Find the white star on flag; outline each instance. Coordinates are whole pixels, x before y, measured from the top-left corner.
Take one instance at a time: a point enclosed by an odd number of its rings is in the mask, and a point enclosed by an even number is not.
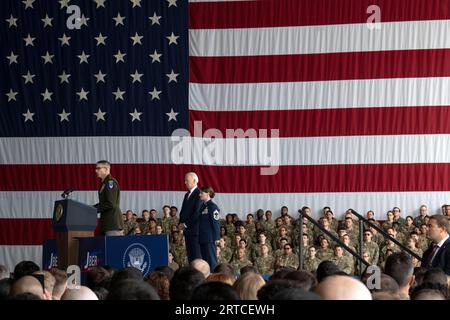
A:
[[[68,79],[71,75],[70,74],[66,74],[64,70],[63,73],[60,75],[57,76],[62,80],[60,80],[60,84],[65,83],[63,82],[69,83]]]
[[[177,38],[178,40],[179,36],[175,36],[173,32],[172,31],[171,35],[166,37],[169,41],[169,45],[173,44],[177,44],[175,45],[179,44],[177,42]]]
[[[35,8],[33,6],[33,2],[34,4],[35,0],[26,0],[21,2],[25,5],[25,10],[29,8],[33,8],[31,9]]]
[[[125,93],[125,91],[121,91],[120,88],[119,89],[118,87],[116,92],[113,92],[113,94],[115,97],[115,101],[120,100],[118,99],[123,100],[124,100],[123,96]]]
[[[88,22],[90,19],[89,17],[85,17],[85,16],[86,15],[82,14],[81,18],[76,19],[79,20],[80,24],[80,29],[82,25],[83,27],[83,25],[87,27],[88,26]]]
[[[67,113],[64,108],[62,111],[63,112],[58,114],[60,117],[60,122],[66,121],[69,122],[69,118],[68,118],[71,114],[72,113]]]
[[[168,83],[173,82],[171,81],[177,82],[177,78],[179,75],[178,73],[174,73],[173,69],[172,69],[170,74],[166,74],[167,77],[169,78]]]
[[[44,22],[44,28],[46,28],[48,26],[53,27],[52,22],[53,18],[48,17],[48,15],[47,13],[44,19],[42,19],[40,20]]]
[[[133,37],[129,37],[133,40],[133,46],[137,44],[138,44],[142,45],[141,38],[142,40],[143,36],[139,36],[137,32],[136,32],[134,36]]]
[[[49,64],[53,64],[52,58],[53,60],[54,55],[50,55],[48,51],[47,51],[45,55],[40,57],[42,57],[43,60],[44,58],[44,64],[51,63]]]
[[[51,97],[53,93],[48,91],[48,89],[46,88],[44,93],[41,93],[41,94],[43,97],[43,102],[47,101],[45,100],[52,101]]]
[[[86,55],[84,51],[83,50],[81,55],[78,55],[78,57],[80,60],[80,64],[84,63],[88,63],[88,59],[90,56],[91,55]]]
[[[144,113],[140,112],[139,112],[135,109],[137,108],[135,108],[133,113],[128,113],[130,114],[132,118],[132,122],[134,122],[136,120],[141,121],[140,116]]]
[[[84,88],[81,88],[81,91],[76,93],[79,97],[79,101],[80,101],[84,99],[87,101],[88,99],[87,95],[89,94],[89,91],[84,91]]]
[[[9,28],[11,28],[13,26],[18,27],[17,23],[18,19],[19,18],[14,18],[12,14],[11,14],[9,19],[5,19],[9,24]]]
[[[97,42],[97,46],[102,45],[100,44],[105,45],[106,45],[105,41],[108,37],[107,36],[103,36],[101,32],[98,37],[95,37],[95,38]]]
[[[6,93],[6,95],[8,98],[8,102],[10,102],[12,100],[17,101],[16,98],[16,94],[17,96],[18,92],[16,92],[11,89],[10,89],[9,93]]]
[[[158,99],[156,100],[160,100],[160,96],[158,95],[160,95],[162,91],[158,91],[155,86],[152,92],[151,90],[149,93],[152,97],[151,96],[151,100]]]
[[[158,54],[156,50],[155,49],[154,53],[149,55],[152,59],[152,63],[157,62],[161,62],[160,59],[160,58],[162,55],[163,54]]]
[[[105,79],[104,79],[107,74],[103,74],[101,70],[98,70],[100,71],[96,74],[93,75],[95,76],[97,80],[96,79],[96,83],[103,82],[105,83]]]
[[[69,39],[70,41],[71,37],[66,36],[64,32],[63,35],[61,38],[58,38],[59,41],[61,41],[61,46],[68,45],[66,46],[70,46]]]
[[[26,75],[22,75],[22,76],[25,80],[25,84],[30,83],[34,83],[33,81],[33,77],[35,77],[35,75],[30,73],[29,69]]]
[[[174,111],[172,107],[170,113],[166,113],[167,116],[169,117],[168,122],[173,121],[171,120],[177,121],[177,119],[176,118],[179,113],[175,112]]]
[[[94,113],[92,113],[96,116],[96,120],[97,122],[101,120],[103,121],[107,121],[105,119],[105,115],[107,114],[106,112],[102,112],[100,108],[99,107],[98,112]]]
[[[112,55],[116,58],[116,64],[121,61],[121,62],[125,62],[124,59],[124,58],[126,55],[126,53],[121,53],[121,52],[119,49],[118,52],[116,55]]]
[[[114,17],[113,20],[115,20],[115,24],[116,22],[115,26],[117,27],[119,25],[124,25],[124,23],[123,22],[126,17],[120,15],[120,13],[118,13],[117,17]]]
[[[107,0],[94,0],[97,6],[96,5],[96,9],[99,9],[101,7],[106,8],[105,5],[105,1]]]
[[[136,6],[141,7],[141,0],[129,0],[133,3],[133,7],[131,8],[135,8]]]
[[[158,21],[162,18],[161,16],[157,16],[155,11],[152,17],[149,17],[149,20],[151,20],[152,25],[156,24],[160,25],[160,21]]]
[[[60,9],[62,9],[66,7],[68,7],[68,5],[70,1],[71,0],[60,0],[58,1],[60,4]]]
[[[140,83],[142,83],[141,78],[144,75],[139,73],[138,73],[137,69],[134,74],[130,74],[130,75],[132,78],[133,79],[132,82],[133,83],[137,81]]]
[[[24,122],[31,121],[33,122],[34,121],[33,119],[33,115],[34,117],[35,113],[31,113],[29,109],[27,109],[27,111],[28,112],[21,114],[25,117]]]
[[[16,64],[18,63],[17,59],[19,56],[20,55],[15,55],[11,50],[11,54],[10,55],[6,57],[9,61],[9,65],[13,64],[11,63],[16,63]]]
[[[33,43],[36,38],[31,37],[31,36],[29,33],[28,36],[25,38],[22,39],[25,41],[25,46],[34,46],[34,43]]]
[[[167,0],[169,9],[172,5],[173,6],[177,7],[177,0]]]

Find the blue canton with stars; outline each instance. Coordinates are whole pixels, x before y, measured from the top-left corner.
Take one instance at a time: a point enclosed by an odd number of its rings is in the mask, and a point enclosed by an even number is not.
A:
[[[188,128],[188,5],[186,0],[1,0],[0,8],[0,137],[101,136],[168,136],[177,128]]]

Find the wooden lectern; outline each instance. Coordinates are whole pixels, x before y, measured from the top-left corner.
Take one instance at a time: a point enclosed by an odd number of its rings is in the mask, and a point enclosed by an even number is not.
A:
[[[78,265],[78,259],[79,247],[77,238],[84,237],[93,237],[97,222],[97,210],[93,207],[71,199],[66,199],[64,200],[55,201],[53,215],[53,227],[55,232],[58,260],[58,268],[65,270],[71,265]]]

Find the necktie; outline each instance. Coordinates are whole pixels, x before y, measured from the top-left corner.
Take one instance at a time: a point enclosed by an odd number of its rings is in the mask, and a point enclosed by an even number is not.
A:
[[[440,247],[436,244],[433,244],[433,247],[427,260],[427,266],[430,267],[431,267],[433,259],[436,253],[439,248]]]

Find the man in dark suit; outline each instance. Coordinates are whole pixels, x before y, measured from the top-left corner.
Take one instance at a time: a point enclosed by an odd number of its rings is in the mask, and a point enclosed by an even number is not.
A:
[[[200,249],[199,236],[199,228],[200,206],[203,204],[199,197],[200,191],[197,186],[199,178],[195,173],[191,172],[185,175],[185,184],[188,190],[184,197],[180,213],[179,228],[184,229],[184,233],[186,245],[186,249],[189,263],[194,260],[202,258]]]
[[[99,191],[99,203],[95,205],[95,206],[100,214],[101,230],[104,235],[109,236],[123,235],[123,220],[120,205],[120,190],[117,181],[111,176],[110,172],[111,164],[105,160],[97,161],[96,170],[97,177],[102,180]]]
[[[422,262],[422,267],[431,268],[439,268],[443,270],[447,275],[450,275],[450,240],[449,233],[450,225],[449,221],[446,216],[442,215],[434,215],[430,217],[428,224],[428,236],[433,242],[423,255]]]

